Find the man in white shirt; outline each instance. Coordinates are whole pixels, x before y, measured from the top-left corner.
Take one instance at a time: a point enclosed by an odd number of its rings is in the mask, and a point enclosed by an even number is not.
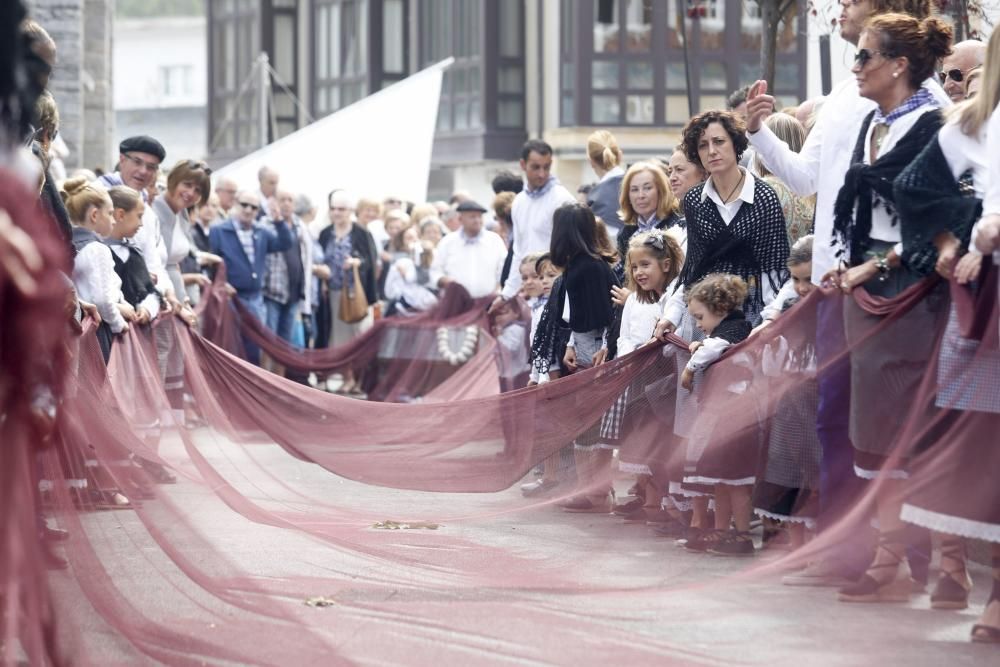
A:
[[[493,232],[483,229],[483,214],[487,210],[471,199],[459,204],[456,209],[460,225],[459,229],[446,235],[436,247],[434,260],[431,269],[431,281],[441,289],[454,282],[462,285],[474,299],[495,293],[499,286],[499,280],[507,253],[507,248],[500,236]]]
[[[817,195],[811,281],[818,285],[826,274],[837,266],[838,246],[833,232],[834,204],[844,181],[863,121],[876,107],[875,102],[860,96],[854,77],[839,83],[828,96],[813,128],[799,154],[792,151],[761,121],[774,110],[774,97],[767,95],[766,82],[758,81],[751,87],[747,103],[747,126],[750,143],[767,168],[798,196]],[[830,359],[846,348],[841,312],[823,302],[818,313],[816,349],[820,364],[828,369],[819,376],[819,403],[817,415],[817,431],[823,452],[821,464],[819,530],[846,514],[865,490],[853,470],[853,448],[848,434],[850,395],[850,375],[849,358],[831,364]],[[791,585],[841,585],[860,574],[871,558],[865,549],[844,539],[841,548],[828,549],[822,560],[802,572],[785,577],[784,583]],[[875,15],[896,12],[925,19],[929,7],[926,0],[842,0],[842,13],[839,20],[841,36],[850,43],[857,45],[866,20]],[[924,84],[944,108],[951,103],[936,81],[929,80]]]
[[[490,307],[489,312],[493,313],[505,301],[515,297],[521,286],[519,267],[524,257],[533,253],[549,251],[553,215],[556,209],[565,204],[577,202],[575,196],[560,184],[557,178],[551,174],[553,152],[550,145],[540,140],[529,140],[522,148],[520,165],[525,177],[525,188],[515,197],[511,210],[513,240],[512,244],[513,254],[510,274],[501,293]]]

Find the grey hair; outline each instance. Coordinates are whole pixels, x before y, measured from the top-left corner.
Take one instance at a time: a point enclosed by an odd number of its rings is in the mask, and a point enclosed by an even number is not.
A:
[[[301,217],[307,214],[315,208],[315,207],[310,198],[304,194],[300,194],[295,198],[294,209],[295,215]]]

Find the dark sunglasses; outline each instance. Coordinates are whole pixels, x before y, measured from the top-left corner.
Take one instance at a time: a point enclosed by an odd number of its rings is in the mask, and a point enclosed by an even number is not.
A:
[[[254,204],[247,202],[239,202],[239,205],[244,208],[252,210],[259,210],[259,205]]]
[[[858,50],[854,58],[854,61],[856,65],[863,69],[876,55],[880,55],[886,58],[892,58],[890,54],[880,51],[874,50],[870,50],[862,48]]]
[[[965,77],[965,72],[957,68],[953,68],[946,71],[941,71],[937,73],[941,84],[944,84],[949,79],[955,82],[961,83]]]
[[[188,160],[187,165],[188,170],[200,170],[204,171],[206,175],[211,175],[212,170],[206,163],[202,161],[192,160]]]

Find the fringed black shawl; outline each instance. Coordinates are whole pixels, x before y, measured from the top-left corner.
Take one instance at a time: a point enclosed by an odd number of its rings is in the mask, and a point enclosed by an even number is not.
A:
[[[906,167],[910,165],[936,135],[943,123],[941,113],[935,110],[923,113],[913,126],[892,149],[869,165],[864,163],[867,134],[875,113],[871,112],[864,121],[852,156],[851,165],[845,177],[845,181],[836,199],[834,210],[834,235],[843,242],[843,247],[849,248],[849,263],[853,266],[867,261],[866,252],[871,246],[873,198],[875,194],[897,207],[894,189],[894,181]],[[948,179],[953,180],[949,172]],[[843,255],[842,249],[838,254]]]
[[[702,202],[703,183],[691,188],[683,200],[687,228],[687,256],[678,282],[678,286],[689,287],[711,273],[725,273],[737,275],[753,286],[763,277],[771,283],[772,290],[776,293],[789,276],[787,265],[789,246],[783,210],[774,190],[759,178],[754,181],[754,204],[743,203],[731,223],[727,226],[713,200],[707,196]],[[743,307],[746,312],[759,313],[764,307],[762,284],[751,290]]]
[[[901,231],[904,250],[902,261],[917,273],[928,274],[935,268],[938,252],[932,240],[941,232],[950,232],[958,238],[962,249],[968,247],[973,226],[981,216],[982,200],[968,194],[954,177],[937,138],[932,140],[895,180],[893,186],[896,209],[901,219]]]
[[[551,367],[558,367],[570,337],[571,330],[563,324],[561,315],[564,307],[566,292],[564,276],[559,276],[554,280],[548,300],[543,308],[531,345],[531,364],[538,373],[548,373]]]

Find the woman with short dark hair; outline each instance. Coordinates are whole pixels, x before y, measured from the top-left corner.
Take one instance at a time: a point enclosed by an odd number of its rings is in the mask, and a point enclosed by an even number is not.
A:
[[[789,245],[781,203],[772,188],[738,164],[748,146],[744,122],[731,112],[709,111],[693,117],[683,131],[683,147],[689,161],[706,172],[707,180],[689,189],[683,201],[687,230],[687,256],[676,288],[655,331],[658,338],[676,330],[681,337],[692,342],[703,338],[686,309],[684,291],[712,273],[736,275],[749,286],[740,309],[747,320],[756,324],[764,307],[773,301],[788,276]],[[689,447],[684,478],[671,480],[670,491],[693,497],[692,531],[686,546],[693,550],[708,550],[725,555],[742,555],[754,553],[745,531],[729,531],[731,517],[740,526],[749,522],[756,469],[742,465],[755,457],[737,457],[730,469],[697,474],[698,484],[690,482],[701,453]],[[689,400],[690,392],[679,385],[674,430],[677,436],[689,439],[697,413],[696,403]],[[715,494],[725,511],[717,510],[714,528],[707,526],[708,497]],[[688,362],[684,354],[677,357],[678,371]]]

